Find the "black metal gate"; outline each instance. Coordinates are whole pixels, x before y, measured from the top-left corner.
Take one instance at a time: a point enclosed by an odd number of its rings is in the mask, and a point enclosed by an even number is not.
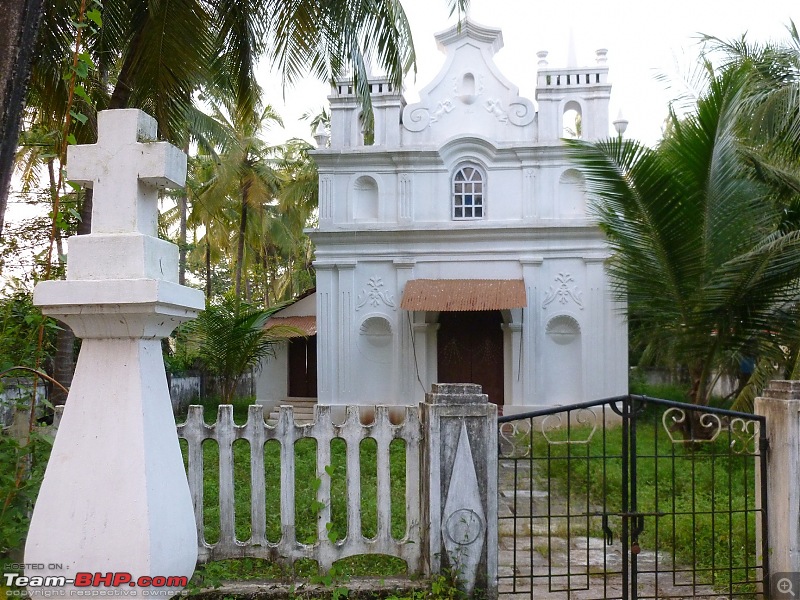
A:
[[[499,418],[500,462],[499,479],[499,593],[538,598],[675,598],[704,597],[713,598],[768,597],[768,560],[766,532],[766,429],[763,417],[639,396],[626,396]]]

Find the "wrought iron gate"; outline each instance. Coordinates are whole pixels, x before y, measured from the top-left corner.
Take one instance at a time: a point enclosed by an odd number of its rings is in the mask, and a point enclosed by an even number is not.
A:
[[[768,563],[766,532],[766,431],[764,417],[637,396],[615,398],[499,418],[500,461],[499,480],[499,593],[538,598],[616,598],[767,597]]]

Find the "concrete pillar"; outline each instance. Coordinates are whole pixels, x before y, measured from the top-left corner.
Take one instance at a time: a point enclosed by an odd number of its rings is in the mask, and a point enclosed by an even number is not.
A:
[[[763,395],[755,399],[755,413],[765,417],[768,444],[767,477],[767,489],[766,496],[769,500],[766,528],[768,544],[767,557],[759,556],[760,563],[768,560],[769,573],[800,573],[800,486],[797,481],[800,470],[800,381],[778,381],[770,382]],[[760,496],[761,478],[760,469],[756,469],[757,506],[761,508]],[[762,545],[759,539],[758,550],[760,556]]]
[[[151,142],[156,138],[156,121],[137,109],[99,112],[97,144],[69,147],[69,178],[94,188],[93,233],[70,238],[67,281],[46,281],[35,287],[34,302],[47,314],[67,323],[83,341],[73,382],[33,514],[25,551],[25,565],[47,565],[26,575],[74,577],[77,572],[129,574],[132,579],[124,584],[126,595],[136,596],[142,593],[136,583],[138,577],[190,578],[197,560],[197,540],[193,508],[176,431],[162,357],[161,341],[181,322],[195,317],[204,306],[203,292],[178,285],[178,247],[156,237],[158,187],[182,187],[186,174],[186,155],[168,144]],[[180,588],[172,586],[164,594],[176,593]]]
[[[497,501],[498,458],[497,453],[497,407],[488,402],[488,396],[481,393],[481,386],[474,384],[433,384],[431,393],[426,394],[426,403],[422,405],[425,442],[425,452],[423,482],[428,514],[422,521],[429,523],[425,552],[430,572],[434,574],[448,568],[458,577],[460,587],[471,596],[493,599],[497,597],[497,562],[498,558]]]

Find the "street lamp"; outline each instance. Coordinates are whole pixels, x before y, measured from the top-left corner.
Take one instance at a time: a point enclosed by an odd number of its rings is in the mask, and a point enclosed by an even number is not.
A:
[[[613,125],[619,137],[621,139],[623,135],[628,127],[629,121],[623,117],[622,109],[620,109],[616,120],[613,121]]]

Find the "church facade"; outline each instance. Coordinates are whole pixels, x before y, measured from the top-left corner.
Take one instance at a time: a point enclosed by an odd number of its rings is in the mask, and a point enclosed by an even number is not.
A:
[[[600,50],[590,67],[551,68],[540,51],[534,104],[500,73],[492,58],[502,46],[502,32],[467,21],[435,36],[447,59],[438,76],[420,92],[420,102],[407,105],[402,93],[384,79],[371,81],[375,139],[365,139],[359,105],[348,81],[336,85],[330,98],[331,120],[330,143],[313,153],[319,167],[319,224],[310,234],[316,248],[317,293],[286,310],[283,319],[303,318],[309,338],[299,338],[279,348],[276,358],[266,363],[257,386],[259,402],[281,403],[300,385],[290,379],[313,375],[316,389],[302,388],[326,404],[413,404],[421,401],[433,382],[470,382],[482,384],[485,393],[507,413],[627,393],[627,331],[622,306],[614,302],[604,264],[610,254],[603,235],[588,216],[582,176],[568,161],[561,138],[570,134],[592,139],[609,137],[609,86],[605,51]]]

